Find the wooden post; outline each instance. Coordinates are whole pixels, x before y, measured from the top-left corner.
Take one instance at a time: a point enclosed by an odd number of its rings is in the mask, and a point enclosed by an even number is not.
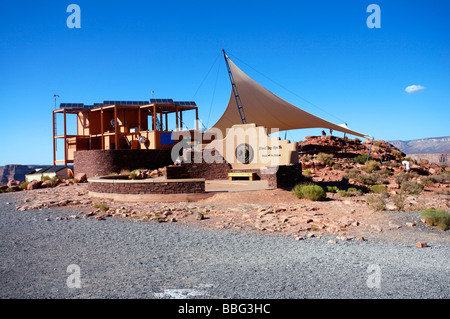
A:
[[[64,139],[64,166],[67,167],[67,141],[66,134],[67,136],[66,123],[66,110],[65,108],[63,112],[64,116]]]
[[[140,135],[141,127],[141,109],[139,106],[138,113],[138,132]]]
[[[102,150],[106,149],[104,147],[104,133],[103,116],[103,105],[101,108],[101,148]]]
[[[119,149],[118,148],[118,127],[117,123],[118,125],[117,116],[117,106],[115,106],[114,109],[114,120],[115,126],[114,124],[115,134],[115,150]]]
[[[170,130],[168,128],[168,113],[165,113],[165,125],[166,131]]]
[[[179,122],[178,107],[176,107],[176,131],[178,131],[179,125],[178,121]]]
[[[180,112],[180,127],[182,131],[183,125],[182,111],[182,109]]]
[[[198,130],[199,128],[198,127],[198,108],[195,108],[196,115],[195,130],[199,131]]]
[[[157,132],[156,131],[156,106],[154,103],[153,108],[153,113],[152,117],[153,123],[153,131]]]
[[[53,167],[56,167],[56,140],[55,135],[56,137],[55,124],[55,113],[53,110],[52,114],[53,122]]]

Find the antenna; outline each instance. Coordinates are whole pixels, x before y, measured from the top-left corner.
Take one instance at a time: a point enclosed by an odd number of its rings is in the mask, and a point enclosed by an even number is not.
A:
[[[55,104],[55,111],[56,109],[56,98],[58,97],[59,99],[60,96],[56,94],[52,95],[54,96]]]
[[[229,59],[225,52],[224,48],[222,51],[224,55],[225,60],[229,76],[232,87],[232,89],[235,99],[239,114],[240,118],[241,118],[242,124],[247,124],[247,122],[245,116],[243,107],[238,92],[231,70],[228,60]]]

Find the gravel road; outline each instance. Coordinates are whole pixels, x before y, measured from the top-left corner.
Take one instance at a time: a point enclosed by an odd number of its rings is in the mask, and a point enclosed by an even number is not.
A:
[[[433,243],[427,248],[417,248],[411,243],[375,239],[363,242],[353,241],[338,241],[335,245],[327,242],[335,237],[310,238],[300,241],[278,235],[201,228],[175,223],[137,222],[116,218],[103,220],[83,219],[56,220],[58,216],[70,216],[80,212],[74,208],[55,208],[21,212],[14,209],[21,194],[0,194],[0,298],[97,298],[101,299],[120,298],[234,298],[239,299],[362,298],[450,298],[449,286],[450,270],[449,262],[450,242],[445,240]]]

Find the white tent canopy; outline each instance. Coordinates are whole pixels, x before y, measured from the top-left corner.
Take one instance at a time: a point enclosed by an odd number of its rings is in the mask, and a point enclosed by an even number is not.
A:
[[[349,129],[345,124],[337,125],[313,115],[287,102],[266,89],[253,80],[241,70],[227,57],[232,75],[238,91],[240,100],[241,100],[247,123],[255,123],[256,125],[265,127],[269,133],[279,131],[308,128],[325,128],[342,132],[361,137],[366,137],[366,135]],[[234,125],[242,123],[236,104],[234,93],[232,91],[227,108],[220,119],[212,126],[220,130],[226,135],[226,128],[230,128]]]

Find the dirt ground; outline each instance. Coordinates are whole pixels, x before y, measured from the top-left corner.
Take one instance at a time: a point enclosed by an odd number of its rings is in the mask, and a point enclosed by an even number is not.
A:
[[[420,241],[434,242],[439,241],[450,242],[449,230],[443,231],[422,222],[418,211],[427,208],[438,208],[448,210],[450,206],[450,195],[438,194],[432,190],[424,190],[421,195],[409,196],[405,199],[407,211],[403,212],[391,210],[375,211],[367,204],[365,195],[348,197],[342,197],[335,193],[327,193],[327,199],[323,201],[312,201],[305,199],[299,199],[287,189],[262,190],[235,192],[218,192],[208,198],[193,202],[187,197],[183,202],[131,202],[109,201],[90,198],[86,182],[72,185],[50,188],[22,191],[15,208],[21,212],[58,206],[71,206],[78,212],[70,217],[55,216],[54,219],[87,218],[100,221],[109,218],[126,218],[141,222],[188,223],[202,227],[273,233],[290,236],[298,240],[331,235],[337,237],[329,243],[341,240],[357,240],[362,241],[374,239],[405,241],[413,243]]]

